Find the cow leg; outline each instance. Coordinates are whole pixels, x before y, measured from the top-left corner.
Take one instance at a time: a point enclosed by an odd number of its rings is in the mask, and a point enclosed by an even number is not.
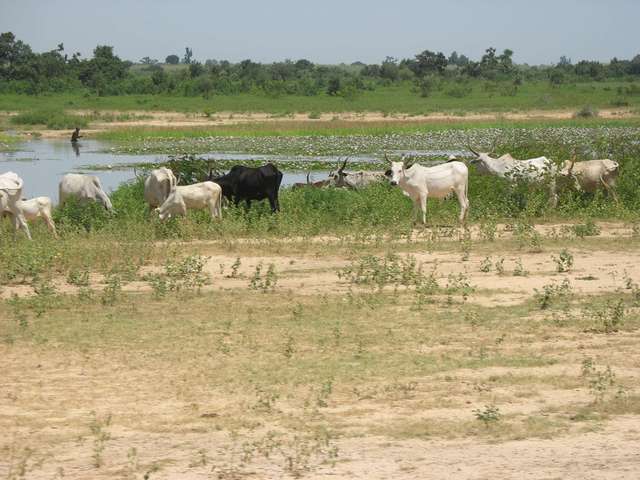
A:
[[[268,199],[271,207],[272,213],[276,213],[279,209],[279,203],[276,196],[272,194],[268,196]]]
[[[556,190],[556,184],[555,180],[552,180],[550,186],[550,201],[552,208],[556,209],[558,201],[558,196]]]
[[[607,194],[613,196],[614,200],[618,205],[619,203],[619,199],[616,193],[606,181],[601,177],[600,176],[600,180],[602,184],[607,192]]]
[[[412,222],[417,224],[418,220],[419,199],[412,199]]]
[[[48,213],[43,212],[43,218],[46,223],[49,230],[55,238],[58,238],[58,236],[55,225],[51,217]]]
[[[469,203],[464,191],[458,188],[455,192],[457,196],[459,203],[461,209],[459,217],[459,222],[464,222],[467,214]]]
[[[28,225],[24,216],[21,212],[15,212],[14,215],[14,227],[16,232],[21,228],[24,230],[26,235],[29,240],[33,240],[32,239]]]
[[[419,200],[420,202],[420,206],[422,213],[422,224],[426,226],[426,215],[427,195],[425,194],[420,194]]]

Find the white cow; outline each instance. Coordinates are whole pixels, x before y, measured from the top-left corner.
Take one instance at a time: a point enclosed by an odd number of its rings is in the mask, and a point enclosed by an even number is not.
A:
[[[145,180],[144,185],[144,195],[145,201],[149,204],[150,208],[156,208],[163,204],[169,195],[171,191],[177,184],[177,180],[171,169],[164,167],[152,170],[149,175]]]
[[[13,217],[14,225],[16,232],[20,227],[24,230],[27,237],[31,240],[31,235],[24,215],[19,206],[22,196],[23,181],[15,172],[7,172],[0,175],[0,213],[7,211],[11,213]]]
[[[212,218],[222,218],[221,206],[222,188],[216,183],[210,181],[207,181],[186,186],[174,186],[165,202],[156,210],[161,220],[175,216],[182,216],[186,215],[188,209],[200,209],[209,208],[210,213]]]
[[[477,152],[469,146],[470,151],[477,156],[470,163],[475,165],[479,173],[496,175],[502,178],[507,178],[511,180],[522,179],[529,181],[539,182],[548,181],[549,185],[551,205],[555,208],[558,200],[556,188],[556,178],[558,170],[554,162],[543,156],[526,160],[519,160],[515,159],[509,154],[505,154],[498,158],[491,157],[488,153]]]
[[[69,197],[76,197],[80,202],[93,201],[100,203],[109,211],[113,210],[112,204],[108,196],[104,191],[98,177],[91,175],[70,173],[63,176],[59,184],[59,198],[60,206],[63,206]]]
[[[22,199],[17,202],[17,208],[21,211],[26,221],[34,221],[41,217],[44,220],[48,228],[55,238],[58,238],[55,224],[52,218],[52,203],[51,198],[44,196],[27,199]],[[13,218],[14,216],[10,209],[6,208],[3,210]],[[0,196],[4,195],[0,190]]]
[[[619,164],[613,160],[607,159],[576,162],[573,158],[572,160],[565,161],[563,168],[558,172],[561,176],[574,179],[576,188],[581,191],[594,192],[599,188],[603,188],[614,197],[615,201],[618,202],[617,196],[614,190],[619,171]]]
[[[412,199],[414,206],[414,218],[419,207],[422,212],[422,223],[426,225],[426,205],[428,196],[436,198],[444,198],[453,192],[457,196],[461,210],[458,221],[463,222],[467,215],[469,207],[468,193],[468,169],[464,163],[457,161],[453,161],[430,167],[426,167],[416,164],[410,164],[404,156],[400,162],[390,162],[390,185],[399,185],[403,192]]]

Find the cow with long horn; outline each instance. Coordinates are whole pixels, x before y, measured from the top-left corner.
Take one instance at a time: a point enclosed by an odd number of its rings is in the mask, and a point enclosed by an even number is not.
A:
[[[480,174],[493,175],[513,181],[522,180],[548,184],[551,204],[555,208],[557,205],[558,198],[556,190],[556,177],[558,173],[558,169],[553,161],[543,156],[525,160],[514,159],[509,153],[496,158],[492,157],[490,153],[479,152],[469,146],[468,149],[476,156],[469,162],[475,166]]]
[[[422,213],[422,223],[426,225],[426,205],[428,197],[445,198],[453,192],[457,196],[461,209],[458,221],[463,222],[467,215],[469,207],[468,192],[468,168],[463,162],[453,161],[430,167],[425,167],[413,162],[408,156],[403,156],[400,162],[390,162],[390,185],[398,185],[406,195],[412,199],[414,208],[414,218],[419,208]]]
[[[331,186],[342,188],[347,188],[357,190],[368,186],[374,183],[381,182],[386,179],[385,172],[377,171],[366,171],[362,170],[353,172],[346,172],[345,170],[348,160],[348,156],[343,162],[336,172],[331,172],[328,179]]]

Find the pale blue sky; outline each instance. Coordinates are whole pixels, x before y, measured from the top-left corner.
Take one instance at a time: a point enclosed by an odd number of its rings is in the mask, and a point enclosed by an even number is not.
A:
[[[61,41],[68,52],[79,51],[87,57],[97,44],[113,45],[117,54],[123,58],[136,61],[145,56],[162,60],[171,53],[183,55],[185,46],[190,46],[197,60],[211,58],[237,61],[247,58],[263,62],[303,58],[320,63],[380,62],[385,56],[410,57],[425,49],[450,53],[453,49],[477,60],[488,46],[514,49],[516,62],[535,64],[556,62],[562,54],[576,60],[587,58],[607,61],[613,57],[630,58],[640,52],[640,0],[397,0],[393,1],[361,0],[325,0],[312,2],[300,0],[185,0],[179,1],[157,0],[0,0],[0,31],[11,31],[38,51],[51,50]]]

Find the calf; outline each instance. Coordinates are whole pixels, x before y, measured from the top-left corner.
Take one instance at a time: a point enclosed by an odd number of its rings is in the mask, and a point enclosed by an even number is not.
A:
[[[28,200],[22,199],[17,202],[17,207],[27,221],[34,221],[41,217],[45,222],[49,230],[56,239],[58,237],[55,224],[52,218],[52,200],[48,197],[42,196],[40,197],[36,197]],[[10,209],[6,208],[3,211],[13,218],[13,214]]]
[[[169,195],[160,207],[156,209],[161,220],[175,216],[185,216],[188,208],[196,210],[201,209],[208,208],[210,212],[212,219],[216,217],[222,218],[221,207],[222,188],[214,182],[207,181],[186,186],[174,186]]]

